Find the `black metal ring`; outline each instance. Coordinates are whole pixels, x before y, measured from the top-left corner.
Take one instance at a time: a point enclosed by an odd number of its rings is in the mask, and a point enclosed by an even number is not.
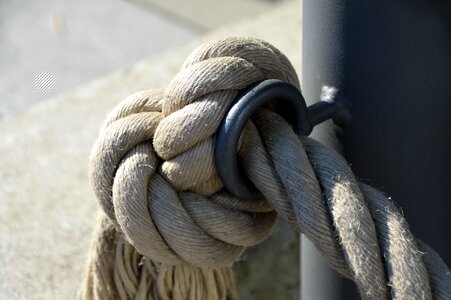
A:
[[[308,135],[312,130],[313,126],[310,121],[307,108],[306,103],[301,93],[296,87],[289,83],[284,81],[271,79],[262,82],[250,88],[242,93],[237,99],[222,122],[217,135],[214,155],[217,172],[227,190],[236,196],[247,199],[254,199],[259,197],[260,193],[253,184],[239,169],[237,161],[237,149],[239,138],[246,123],[257,110],[257,109],[271,101],[276,101],[276,111],[280,114],[292,125],[294,130],[297,134]]]

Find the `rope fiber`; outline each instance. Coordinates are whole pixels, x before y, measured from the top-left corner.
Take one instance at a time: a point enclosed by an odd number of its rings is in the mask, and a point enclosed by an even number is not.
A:
[[[286,121],[267,107],[259,110],[247,124],[240,139],[238,152],[243,170],[264,197],[254,201],[237,198],[225,191],[216,173],[213,159],[215,134],[230,105],[240,90],[252,84],[268,79],[284,80],[300,88],[296,72],[287,58],[273,46],[261,40],[242,38],[229,38],[201,46],[188,57],[180,71],[165,90],[149,90],[136,93],[123,101],[109,114],[103,125],[90,157],[90,175],[91,183],[102,210],[80,299],[236,299],[235,284],[231,267],[241,256],[246,248],[260,243],[270,235],[279,216],[287,221],[293,229],[306,235],[323,255],[333,269],[355,282],[363,299],[451,299],[451,275],[447,266],[433,250],[413,236],[401,212],[382,192],[357,181],[347,162],[336,152],[310,138],[296,135]]]

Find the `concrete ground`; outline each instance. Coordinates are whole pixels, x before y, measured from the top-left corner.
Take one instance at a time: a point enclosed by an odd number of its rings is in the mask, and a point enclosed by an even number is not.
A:
[[[87,178],[87,164],[89,153],[105,115],[124,97],[139,90],[164,87],[175,74],[188,54],[201,43],[227,36],[252,36],[262,38],[275,45],[289,57],[299,72],[300,68],[301,31],[300,6],[299,1],[289,1],[274,6],[262,14],[213,31],[205,35],[179,24],[175,24],[160,16],[148,17],[151,29],[132,16],[147,18],[149,13],[134,4],[109,0],[123,9],[123,14],[112,12],[87,1],[90,12],[77,12],[75,7],[63,14],[55,9],[55,14],[62,17],[52,18],[49,31],[50,6],[45,8],[24,1],[22,7],[10,0],[0,2],[1,57],[0,63],[7,71],[0,84],[0,103],[3,113],[8,115],[0,123],[0,299],[74,299],[82,277],[96,216],[97,206]],[[277,235],[261,247],[254,249],[244,264],[238,266],[240,293],[243,299],[296,299],[299,291],[297,233],[283,231],[285,235]],[[47,72],[54,72],[55,90],[51,92],[70,90],[45,101],[29,77],[35,72],[46,71],[53,61],[56,67]],[[108,21],[114,18],[116,26],[98,28],[90,32],[81,26],[76,31],[76,19],[89,13],[93,27],[98,20]],[[4,11],[7,7],[17,18],[14,26],[27,30],[9,34],[5,28],[5,22],[15,19]],[[178,38],[162,37],[161,45],[155,40],[167,28],[178,34]],[[35,15],[25,13],[27,5],[36,6]],[[95,80],[91,78],[107,73],[111,73]],[[42,83],[35,85],[44,90],[46,86]],[[61,7],[56,0],[53,7]],[[49,29],[48,35],[39,35]],[[270,251],[258,250],[270,247]]]
[[[0,119],[13,115],[40,101],[56,95],[99,77],[170,48],[180,46],[208,31],[230,22],[249,17],[273,7],[277,0],[235,0],[231,1],[209,0],[194,0],[188,1],[170,0],[166,1],[148,0],[81,0],[77,1],[59,0],[28,1],[24,0],[2,0],[0,4],[0,64],[3,76],[0,82]]]

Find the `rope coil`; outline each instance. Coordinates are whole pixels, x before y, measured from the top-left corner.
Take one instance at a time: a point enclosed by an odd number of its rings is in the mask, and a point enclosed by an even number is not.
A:
[[[108,290],[112,298],[131,299],[139,295],[144,299],[164,298],[185,299],[234,298],[233,284],[228,267],[240,258],[246,247],[257,245],[270,235],[279,216],[287,221],[294,230],[304,233],[315,245],[334,269],[342,275],[353,279],[363,299],[451,299],[451,275],[446,265],[433,250],[413,237],[399,209],[379,191],[357,181],[346,161],[336,152],[309,138],[297,136],[282,118],[267,108],[260,109],[246,126],[240,141],[239,153],[244,171],[265,198],[255,200],[239,199],[224,191],[214,168],[214,136],[230,105],[241,89],[266,79],[280,79],[299,87],[297,76],[289,60],[270,44],[257,39],[229,38],[200,47],[191,54],[165,91],[151,90],[137,93],[124,100],[107,117],[90,157],[90,179],[97,198],[108,219],[101,221],[100,236],[113,231],[133,246],[126,255],[110,242],[97,238],[90,263],[88,278],[82,298],[101,299]],[[138,279],[130,280],[130,275],[167,281],[170,275],[146,275],[152,267],[133,267],[140,256],[150,259],[152,265],[170,269],[181,275],[165,286],[146,282],[140,285]],[[118,275],[111,280],[95,280],[103,270],[115,270],[114,262],[123,261],[125,256],[130,264],[128,275]],[[208,283],[203,287],[189,288],[192,277]],[[99,247],[100,240],[108,246]],[[111,256],[108,262],[104,260],[107,254]]]

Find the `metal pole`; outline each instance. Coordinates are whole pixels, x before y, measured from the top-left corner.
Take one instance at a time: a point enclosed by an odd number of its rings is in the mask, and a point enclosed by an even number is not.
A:
[[[354,123],[337,133],[346,158],[359,178],[386,192],[402,209],[415,236],[429,244],[440,254],[447,264],[451,265],[451,136],[451,33],[451,10],[449,1],[397,0],[363,1],[359,0],[303,0],[303,92],[306,99],[317,99],[323,85],[331,85],[340,89],[352,102]],[[313,248],[304,242],[301,255],[302,299],[357,299],[353,285],[333,275]],[[330,126],[325,125],[315,131],[315,137],[327,144],[334,144],[334,135]]]

